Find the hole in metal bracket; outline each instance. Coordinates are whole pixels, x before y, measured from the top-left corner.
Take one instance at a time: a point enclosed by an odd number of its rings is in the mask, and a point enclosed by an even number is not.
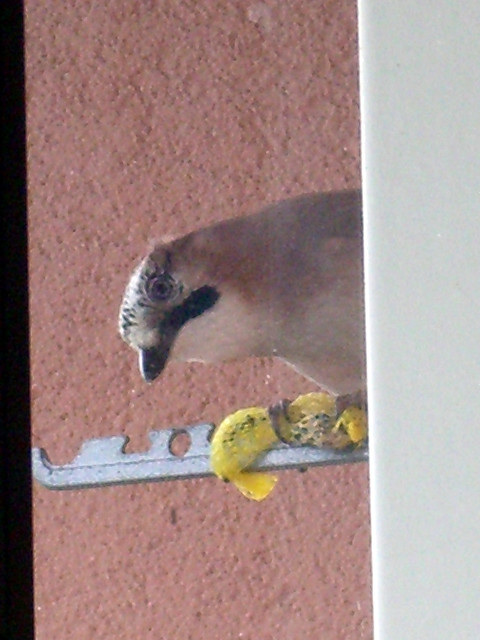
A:
[[[191,446],[191,438],[187,431],[181,429],[177,429],[171,436],[169,440],[168,447],[171,454],[177,457],[183,457],[187,453]]]

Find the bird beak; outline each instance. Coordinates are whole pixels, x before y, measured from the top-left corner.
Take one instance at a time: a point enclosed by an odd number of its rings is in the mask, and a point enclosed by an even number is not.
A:
[[[165,367],[169,353],[169,349],[161,348],[151,348],[146,350],[141,349],[139,352],[139,366],[140,372],[143,378],[147,383],[151,383],[158,377]]]

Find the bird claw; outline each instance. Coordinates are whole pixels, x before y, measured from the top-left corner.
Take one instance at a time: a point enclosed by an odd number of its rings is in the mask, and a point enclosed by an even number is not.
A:
[[[279,440],[287,444],[305,445],[338,449],[345,449],[352,446],[357,447],[364,443],[367,438],[367,421],[365,393],[360,391],[355,393],[338,396],[334,399],[323,393],[313,393],[300,396],[293,402],[285,399],[278,402],[268,408],[268,413],[274,430]]]
[[[287,399],[283,399],[268,407],[268,414],[274,431],[280,441],[286,444],[290,444],[291,442],[286,432],[285,425],[288,427],[288,417],[287,410],[291,403],[291,401]]]
[[[366,394],[364,390],[359,390],[353,393],[340,395],[336,397],[336,405],[337,415],[340,416],[343,411],[349,407],[353,406],[367,410],[367,399]]]

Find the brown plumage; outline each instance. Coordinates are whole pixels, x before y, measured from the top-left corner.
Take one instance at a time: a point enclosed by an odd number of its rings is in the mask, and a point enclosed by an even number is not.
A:
[[[358,190],[305,195],[272,205],[253,215],[226,220],[156,246],[134,271],[127,287],[120,312],[120,332],[125,341],[139,352],[141,373],[147,381],[152,381],[170,360],[220,362],[252,356],[278,356],[325,389],[340,394],[358,391],[364,387],[365,368],[362,253],[361,195]]]

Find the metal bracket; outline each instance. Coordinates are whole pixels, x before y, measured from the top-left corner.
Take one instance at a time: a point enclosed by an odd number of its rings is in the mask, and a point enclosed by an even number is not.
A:
[[[197,478],[211,476],[209,439],[213,428],[212,424],[205,423],[183,428],[149,432],[149,438],[152,444],[148,451],[141,453],[124,453],[129,439],[125,436],[114,436],[88,440],[84,442],[79,452],[72,462],[64,465],[53,465],[44,449],[36,448],[32,449],[32,468],[34,478],[45,487],[58,490],[91,488],[112,485]],[[320,466],[368,461],[368,449],[364,447],[349,451],[342,451],[304,446],[292,446],[279,443],[260,458],[252,467],[259,470],[306,469],[311,466]],[[172,445],[180,434],[185,434],[190,441],[190,446],[183,456],[175,455],[172,451]]]

